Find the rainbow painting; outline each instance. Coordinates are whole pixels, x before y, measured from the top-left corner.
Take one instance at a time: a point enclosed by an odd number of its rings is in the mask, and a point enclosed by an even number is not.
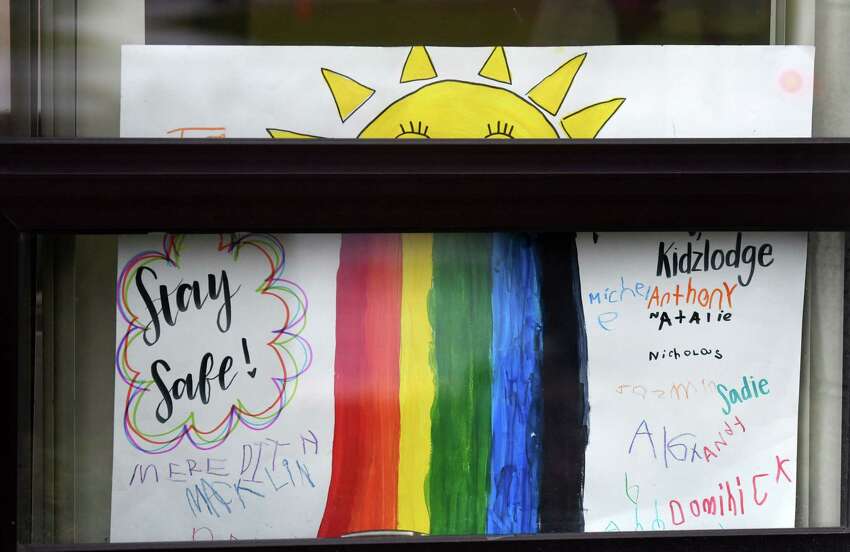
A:
[[[588,433],[586,336],[581,307],[575,234],[486,233],[246,234],[141,234],[120,237],[117,265],[112,527],[112,542],[194,539],[199,534],[237,538],[334,538],[375,535],[487,536],[583,531],[583,480]],[[144,532],[137,519],[156,519],[163,530],[155,534]]]
[[[403,531],[435,535],[493,535],[582,530],[581,485],[587,433],[584,334],[578,291],[575,245],[571,235],[483,234],[350,234],[342,235],[336,286],[336,344],[334,364],[334,428],[331,479],[318,537],[334,537],[376,531]]]

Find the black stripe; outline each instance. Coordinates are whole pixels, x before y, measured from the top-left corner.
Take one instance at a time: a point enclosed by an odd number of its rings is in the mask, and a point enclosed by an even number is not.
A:
[[[581,304],[575,234],[549,234],[539,236],[541,271],[541,296],[543,327],[543,350],[542,373],[543,397],[543,450],[539,516],[541,532],[583,532],[584,522],[582,507],[585,449],[588,442],[586,372],[586,338],[584,320]]]

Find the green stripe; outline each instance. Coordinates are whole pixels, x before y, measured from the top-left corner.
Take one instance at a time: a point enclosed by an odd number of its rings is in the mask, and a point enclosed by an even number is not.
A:
[[[429,299],[429,315],[434,332],[434,358],[436,369],[436,389],[432,412],[432,458],[426,489],[430,513],[432,534],[485,534],[489,487],[489,457],[491,441],[491,347],[492,325],[491,292],[491,236],[487,234],[435,234],[433,245],[433,285]]]

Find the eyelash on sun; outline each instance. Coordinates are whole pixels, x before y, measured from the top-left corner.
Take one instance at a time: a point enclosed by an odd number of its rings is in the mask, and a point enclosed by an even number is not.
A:
[[[417,127],[414,127],[414,122],[409,120],[409,129],[405,128],[403,123],[399,123],[401,131],[400,135],[405,134],[417,134],[423,136],[428,137],[428,132],[429,126],[425,124],[424,131],[422,121],[418,121]]]
[[[512,133],[515,125],[510,125],[506,122],[503,123],[497,120],[496,125],[496,131],[494,132],[490,123],[487,124],[488,132],[488,136],[497,135],[497,134],[512,137]]]

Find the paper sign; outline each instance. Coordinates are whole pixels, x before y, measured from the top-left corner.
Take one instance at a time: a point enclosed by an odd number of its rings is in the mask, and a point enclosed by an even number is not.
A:
[[[802,46],[606,46],[580,47],[267,47],[127,46],[122,51],[121,135],[127,137],[380,138],[583,138],[810,137],[811,131],[814,48]]]
[[[806,240],[803,234],[747,232],[561,235],[509,233],[132,235],[119,238],[116,295],[115,387],[111,530],[112,542],[321,538],[366,534],[507,535],[579,531],[689,529],[793,526],[800,338]]]
[[[335,284],[340,239],[338,235],[297,235],[284,237],[278,235],[210,236],[139,235],[121,237],[118,251],[116,381],[111,541],[247,539],[314,536],[323,513],[329,481],[334,422],[333,383]]]
[[[586,531],[601,531],[794,527],[795,511],[797,425],[802,313],[807,241],[803,233],[681,233],[661,234],[581,234],[578,243],[582,296],[586,324],[590,435],[587,451],[584,503]]]

